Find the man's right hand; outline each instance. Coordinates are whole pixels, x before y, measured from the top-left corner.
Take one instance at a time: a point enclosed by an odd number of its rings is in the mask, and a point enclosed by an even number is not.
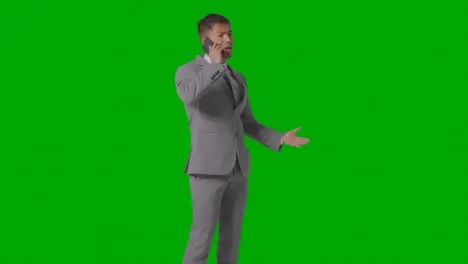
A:
[[[209,47],[209,51],[208,55],[212,61],[218,64],[222,64],[225,63],[225,59],[222,54],[222,52],[221,45],[215,43]]]

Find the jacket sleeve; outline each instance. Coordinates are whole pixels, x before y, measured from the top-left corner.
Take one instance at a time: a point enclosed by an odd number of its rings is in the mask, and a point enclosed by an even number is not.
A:
[[[211,84],[219,78],[223,74],[226,69],[224,65],[220,64],[210,64],[203,66],[203,70],[198,73],[195,72],[186,65],[181,66],[177,69],[175,78],[177,93],[180,99],[187,105],[192,104],[196,102],[208,92],[211,88]]]
[[[260,123],[254,118],[250,105],[248,98],[247,99],[246,105],[241,115],[241,119],[244,127],[244,132],[246,135],[262,144],[268,148],[275,151],[280,151],[282,147],[282,137],[284,133],[276,131]]]

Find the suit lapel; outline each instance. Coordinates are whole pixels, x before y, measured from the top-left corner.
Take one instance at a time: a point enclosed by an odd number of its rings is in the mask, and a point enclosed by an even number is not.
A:
[[[196,59],[195,60],[197,66],[199,67],[203,67],[209,65],[209,62],[204,59],[201,55],[197,55]],[[220,83],[221,83],[224,88],[225,88],[227,93],[232,97],[232,95],[231,88],[229,87],[227,82],[221,77]]]
[[[242,75],[235,71],[228,65],[228,69],[230,70],[236,81],[238,85],[239,89],[240,96],[240,100],[236,107],[242,106],[246,99],[246,89],[245,82],[242,76]]]
[[[243,78],[239,73],[235,71],[227,64],[228,70],[230,70],[232,74],[236,80],[239,87],[240,99],[241,97],[240,102],[236,105],[235,101],[232,88],[228,82],[229,81],[224,79],[221,82],[227,93],[229,94],[233,101],[234,107],[236,109],[242,105],[243,105],[246,99],[246,95],[245,82]],[[195,59],[195,62],[198,67],[203,67],[210,64],[209,63],[209,62],[204,59],[201,55],[197,55]]]

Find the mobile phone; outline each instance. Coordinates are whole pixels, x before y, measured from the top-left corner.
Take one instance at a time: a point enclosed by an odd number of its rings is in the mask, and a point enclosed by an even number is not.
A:
[[[202,45],[203,51],[207,54],[209,54],[209,47],[213,45],[214,43],[209,39],[205,39],[203,43],[203,47]]]

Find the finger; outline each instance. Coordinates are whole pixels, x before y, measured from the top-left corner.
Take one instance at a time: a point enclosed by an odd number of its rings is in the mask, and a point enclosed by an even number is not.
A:
[[[210,44],[209,49],[211,51],[215,51],[216,49],[219,45],[215,43],[211,45]]]
[[[210,50],[210,54],[217,54],[219,51],[219,49],[215,47],[212,47],[214,48]]]
[[[306,139],[305,138],[299,137],[293,137],[293,140],[297,142],[297,141],[301,141]]]
[[[291,131],[290,132],[296,133],[297,132],[302,128],[299,127]]]
[[[218,50],[221,49],[221,45],[216,43],[212,45],[212,46],[214,50]]]
[[[304,145],[308,143],[310,141],[307,139],[301,138],[297,140],[296,141],[295,143],[299,145]]]

